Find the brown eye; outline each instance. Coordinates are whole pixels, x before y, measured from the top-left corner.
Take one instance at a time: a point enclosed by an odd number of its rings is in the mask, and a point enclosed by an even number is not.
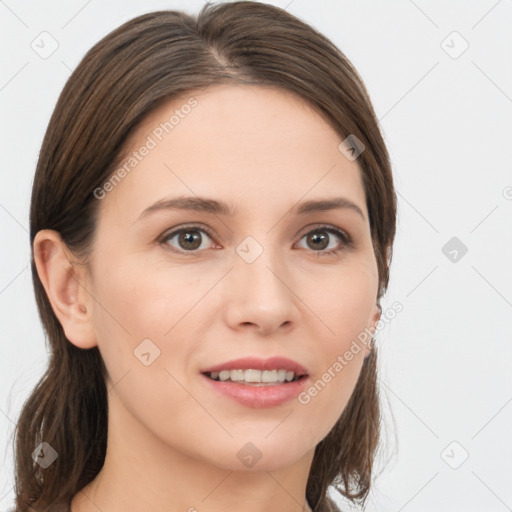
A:
[[[211,236],[206,229],[193,226],[193,227],[177,229],[162,238],[161,243],[164,243],[169,246],[172,251],[184,253],[198,251],[208,248],[208,244],[204,244],[206,238],[211,240]],[[174,238],[177,242],[170,243]]]
[[[320,226],[304,235],[301,240],[305,238],[306,242],[307,248],[311,249],[319,255],[323,255],[336,254],[338,250],[340,250],[348,246],[352,246],[352,240],[348,234],[333,226]],[[336,238],[338,239],[338,243],[336,243]]]
[[[324,234],[318,234],[318,232],[307,234],[307,243],[315,250],[324,250],[328,245],[329,239],[328,235]]]
[[[213,240],[213,234],[206,227],[193,226],[176,229],[161,238],[160,243],[164,243],[170,249],[174,252],[191,255],[199,255],[199,253],[209,247],[205,238]],[[318,255],[332,255],[345,247],[352,246],[352,240],[348,234],[341,230],[332,226],[320,226],[304,235],[301,239],[306,239],[307,248],[311,250]],[[173,239],[177,239],[172,244]],[[338,243],[335,242],[337,237]]]
[[[181,248],[191,250],[195,250],[199,248],[201,244],[201,236],[198,231],[191,231],[187,230],[180,233],[178,237],[178,242]]]

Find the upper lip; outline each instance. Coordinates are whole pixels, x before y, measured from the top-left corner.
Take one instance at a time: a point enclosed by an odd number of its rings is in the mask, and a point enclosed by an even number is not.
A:
[[[247,369],[264,370],[274,370],[283,369],[288,371],[292,371],[297,375],[307,375],[307,369],[297,362],[284,357],[272,357],[263,359],[254,357],[246,357],[225,362],[209,367],[201,371],[201,373],[207,373],[225,370]]]

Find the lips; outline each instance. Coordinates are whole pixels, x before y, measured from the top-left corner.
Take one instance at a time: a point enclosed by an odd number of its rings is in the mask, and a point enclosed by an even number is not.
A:
[[[224,370],[248,370],[250,369],[263,371],[267,370],[268,371],[284,369],[288,372],[293,372],[295,375],[300,377],[308,374],[306,368],[297,362],[287,358],[281,357],[273,357],[265,359],[250,357],[246,357],[221,363],[201,370],[203,374],[215,372],[220,372]]]
[[[310,379],[306,368],[297,362],[283,357],[273,357],[266,359],[249,357],[229,361],[206,368],[201,371],[205,385],[216,393],[228,398],[248,407],[260,409],[276,407],[295,399],[303,390]],[[285,372],[285,380],[280,380]],[[237,374],[243,374],[243,380],[240,380],[241,376]]]

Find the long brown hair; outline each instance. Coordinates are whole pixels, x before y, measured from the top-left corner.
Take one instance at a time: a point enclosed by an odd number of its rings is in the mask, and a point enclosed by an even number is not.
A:
[[[109,178],[128,138],[144,117],[162,103],[185,93],[219,84],[252,84],[276,86],[291,91],[308,101],[343,138],[354,134],[367,148],[357,159],[362,172],[373,245],[379,272],[378,300],[387,289],[396,221],[396,200],[389,158],[369,96],[359,75],[342,52],[333,43],[309,25],[278,7],[251,1],[205,4],[197,16],[171,10],[149,13],[130,20],[103,38],[87,53],[68,80],[58,100],[44,137],[33,184],[30,213],[30,239],[32,247],[36,233],[43,229],[56,230],[73,253],[85,261],[91,250],[99,202],[92,192]],[[49,366],[22,408],[15,432],[15,491],[18,510],[68,510],[72,497],[95,477],[105,462],[108,406],[104,364],[97,347],[83,351],[68,341],[49,302],[37,272],[32,254],[32,275],[37,304],[50,349]],[[375,348],[365,360],[350,402],[329,434],[317,445],[307,484],[307,500],[317,511],[329,509],[327,490],[333,484],[349,501],[364,503],[370,489],[373,463],[380,436],[380,413],[377,383],[377,353]],[[31,453],[42,442],[47,442],[61,455],[45,470],[32,459]]]

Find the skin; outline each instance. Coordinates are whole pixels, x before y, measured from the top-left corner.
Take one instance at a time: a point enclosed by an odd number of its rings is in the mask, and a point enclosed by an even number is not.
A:
[[[104,467],[93,481],[73,497],[72,512],[165,511],[214,512],[238,509],[242,502],[246,512],[310,510],[304,495],[315,446],[325,437],[346,407],[369,349],[364,348],[306,405],[295,399],[275,407],[259,409],[245,406],[208,389],[199,370],[235,358],[285,356],[305,366],[314,384],[365,328],[375,327],[380,313],[377,302],[378,276],[360,167],[337,150],[342,138],[309,105],[291,93],[268,86],[216,86],[164,104],[142,121],[131,140],[131,150],[141,147],[151,131],[194,95],[199,104],[119,183],[99,201],[100,215],[89,265],[81,265],[53,230],[39,231],[33,244],[37,269],[54,310],[70,342],[83,349],[98,346],[108,370],[109,409],[108,446]],[[226,202],[237,211],[233,217],[183,210],[156,211],[138,220],[144,210],[163,197],[203,196]],[[349,207],[299,216],[289,213],[300,201],[342,196],[358,205],[364,218]],[[191,250],[177,235],[162,242],[160,236],[184,224],[211,228],[214,238],[201,231],[199,249]],[[160,355],[147,367],[133,354],[136,347],[147,337],[160,349]],[[264,250],[254,262],[248,263],[235,250],[248,235],[254,238]],[[247,442],[252,442],[263,456],[252,468],[245,467],[236,455]],[[330,224],[348,233],[354,241],[352,247],[333,234],[326,234],[317,224]],[[324,244],[307,242],[310,231],[329,238]],[[316,254],[338,248],[338,254]]]

